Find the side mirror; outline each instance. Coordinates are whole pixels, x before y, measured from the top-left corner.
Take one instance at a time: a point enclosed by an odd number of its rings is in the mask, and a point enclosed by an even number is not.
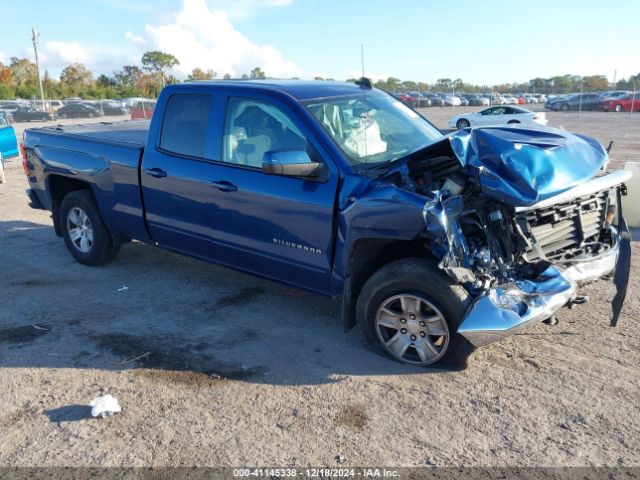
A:
[[[319,176],[324,170],[324,164],[320,162],[313,162],[305,150],[281,150],[279,151],[269,151],[264,154],[262,166],[262,170],[265,174],[315,178]]]

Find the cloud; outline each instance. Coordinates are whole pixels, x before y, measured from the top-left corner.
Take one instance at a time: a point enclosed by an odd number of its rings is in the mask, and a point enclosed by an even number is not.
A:
[[[74,63],[85,63],[92,58],[88,51],[77,42],[49,41],[45,45],[43,61],[46,57],[46,63],[54,65],[66,65]]]
[[[174,22],[162,25],[146,25],[143,36],[137,36],[130,32],[126,37],[134,44],[140,46],[143,41],[147,50],[154,49],[172,53],[181,63],[174,69],[176,74],[183,78],[194,68],[212,69],[221,76],[227,73],[236,76],[247,73],[255,67],[260,67],[268,76],[277,77],[301,76],[304,72],[293,62],[285,60],[281,52],[271,45],[260,45],[253,42],[234,27],[230,20],[231,13],[225,10],[210,9],[205,0],[184,0],[180,11],[174,15]],[[289,4],[291,0],[240,0],[237,4],[250,5],[255,9],[267,6],[283,6]]]
[[[260,9],[267,8],[272,8],[285,7],[291,5],[295,0],[215,0],[211,2],[212,10],[219,11],[226,11],[231,19],[237,19],[242,20],[251,18],[257,14]]]
[[[125,38],[130,41],[136,45],[145,45],[146,43],[145,39],[143,37],[134,35],[132,32],[128,31],[125,34]]]

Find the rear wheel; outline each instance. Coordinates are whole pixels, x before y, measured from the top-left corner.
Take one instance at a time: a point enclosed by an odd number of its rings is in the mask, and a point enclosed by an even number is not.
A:
[[[616,104],[614,109],[615,109],[616,112],[620,112],[624,109],[623,108],[621,104]]]
[[[92,266],[102,265],[111,261],[119,251],[119,247],[114,246],[111,236],[101,217],[91,191],[86,190],[76,190],[65,196],[61,204],[59,222],[65,243],[72,256],[81,263]]]
[[[424,366],[436,364],[456,368],[465,368],[467,357],[473,352],[473,346],[457,332],[470,300],[466,291],[439,271],[436,264],[427,260],[415,258],[396,261],[383,267],[368,280],[359,295],[356,307],[356,317],[365,338],[372,349],[385,354],[400,362]]]
[[[470,123],[468,120],[464,119],[461,119],[457,121],[456,125],[457,129],[469,128],[470,127]]]
[[[560,109],[561,111],[565,111],[565,112],[569,110],[569,106],[568,104],[564,104],[562,105],[561,105]]]

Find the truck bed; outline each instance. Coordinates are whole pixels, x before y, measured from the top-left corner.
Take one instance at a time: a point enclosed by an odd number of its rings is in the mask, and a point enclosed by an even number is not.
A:
[[[60,125],[49,127],[43,127],[37,130],[48,133],[64,135],[81,136],[91,140],[97,140],[111,143],[126,144],[130,146],[144,147],[149,127],[149,121],[122,121],[120,122],[104,122],[88,124],[64,125]]]
[[[104,122],[91,124],[62,125],[29,129],[25,130],[24,139],[25,145],[37,151],[37,155],[30,156],[29,186],[41,205],[47,209],[52,209],[52,198],[47,193],[47,187],[53,177],[55,184],[60,178],[83,182],[91,188],[101,209],[105,222],[114,236],[124,239],[134,238],[145,240],[146,234],[142,202],[139,185],[139,168],[146,142],[149,121],[124,121],[111,123]]]

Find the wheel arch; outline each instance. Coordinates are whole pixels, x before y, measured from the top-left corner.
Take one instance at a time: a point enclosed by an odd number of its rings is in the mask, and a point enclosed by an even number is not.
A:
[[[389,263],[406,258],[425,258],[435,260],[435,258],[428,249],[423,239],[403,240],[380,238],[361,238],[354,243],[349,260],[347,274],[343,287],[342,304],[342,319],[344,328],[347,332],[356,325],[355,310],[357,299],[366,281],[377,271]]]
[[[62,236],[59,219],[59,212],[62,201],[66,195],[73,191],[82,190],[86,190],[90,191],[95,199],[95,195],[89,183],[78,179],[55,174],[50,174],[47,179],[47,190],[50,196],[53,222],[56,235]]]

